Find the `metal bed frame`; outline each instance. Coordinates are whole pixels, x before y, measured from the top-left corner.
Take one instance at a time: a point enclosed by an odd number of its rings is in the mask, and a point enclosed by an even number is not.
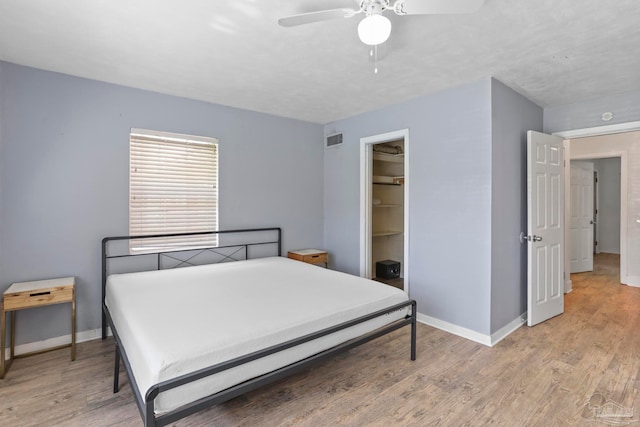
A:
[[[257,228],[235,230],[139,236],[125,236],[107,237],[102,240],[102,340],[107,338],[107,325],[111,328],[115,341],[115,359],[113,393],[119,392],[119,381],[120,359],[123,362],[141,415],[145,426],[164,426],[209,407],[229,400],[265,385],[281,379],[331,357],[389,333],[407,325],[411,325],[410,348],[411,361],[416,359],[416,322],[417,310],[415,300],[410,300],[334,326],[230,360],[164,381],[154,385],[142,395],[132,372],[130,363],[105,303],[106,280],[108,275],[108,263],[109,259],[142,256],[157,256],[157,269],[162,269],[161,257],[179,252],[210,251],[220,254],[223,258],[220,262],[231,260],[238,250],[231,255],[217,252],[222,249],[244,248],[244,259],[249,259],[249,248],[258,245],[277,245],[277,255],[281,257],[281,228]],[[154,400],[160,393],[206,377],[316,339],[407,307],[411,307],[411,313],[402,318],[375,330],[282,368],[246,381],[226,389],[181,406],[169,412],[157,416],[154,411]],[[116,241],[186,236],[252,233],[258,232],[277,232],[277,240],[190,249],[177,250],[148,254],[109,255],[107,250],[109,242]],[[191,258],[180,260],[178,265],[187,264],[192,265]]]

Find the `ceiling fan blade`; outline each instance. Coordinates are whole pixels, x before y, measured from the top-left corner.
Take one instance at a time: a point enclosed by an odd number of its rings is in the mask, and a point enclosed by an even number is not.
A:
[[[327,10],[305,13],[282,18],[278,20],[279,25],[286,27],[291,27],[315,22],[343,18],[349,18],[360,12],[352,9],[331,9]]]
[[[401,15],[430,14],[457,14],[472,13],[478,10],[485,2],[485,0],[398,0],[393,4],[393,9],[396,14]]]

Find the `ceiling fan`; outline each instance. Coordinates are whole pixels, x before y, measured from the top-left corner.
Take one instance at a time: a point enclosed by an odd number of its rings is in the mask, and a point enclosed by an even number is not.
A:
[[[288,27],[296,26],[321,21],[342,18],[350,18],[362,12],[365,16],[358,26],[358,34],[361,41],[368,45],[374,46],[385,42],[391,34],[391,21],[382,14],[389,9],[398,15],[449,14],[473,13],[484,4],[485,0],[397,0],[391,4],[391,0],[357,0],[360,9],[347,8],[331,9],[306,13],[281,18],[277,21],[281,26]]]

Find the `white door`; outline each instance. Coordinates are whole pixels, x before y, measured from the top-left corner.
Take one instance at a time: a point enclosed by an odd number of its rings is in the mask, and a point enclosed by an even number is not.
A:
[[[590,162],[571,161],[570,170],[570,249],[570,269],[571,273],[575,273],[589,271],[593,271],[593,247],[594,243],[593,232],[593,216],[594,212],[593,208],[594,198],[594,164]]]
[[[564,284],[563,211],[564,175],[563,142],[561,138],[532,131],[528,131],[528,141],[527,179],[528,195],[528,325],[532,326],[562,313],[564,309]]]

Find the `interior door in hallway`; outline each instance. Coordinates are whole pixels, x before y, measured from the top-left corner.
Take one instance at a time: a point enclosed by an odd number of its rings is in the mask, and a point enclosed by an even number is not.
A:
[[[564,189],[564,163],[563,142],[561,138],[532,131],[528,131],[527,151],[527,194],[528,204],[527,208],[528,222],[527,238],[528,254],[528,293],[527,297],[528,325],[532,326],[560,314],[564,311]]]
[[[589,271],[593,271],[593,245],[594,241],[593,234],[594,196],[594,164],[591,162],[579,161],[571,161],[570,170],[570,246],[569,250],[570,254],[570,265],[571,273],[575,273]]]

